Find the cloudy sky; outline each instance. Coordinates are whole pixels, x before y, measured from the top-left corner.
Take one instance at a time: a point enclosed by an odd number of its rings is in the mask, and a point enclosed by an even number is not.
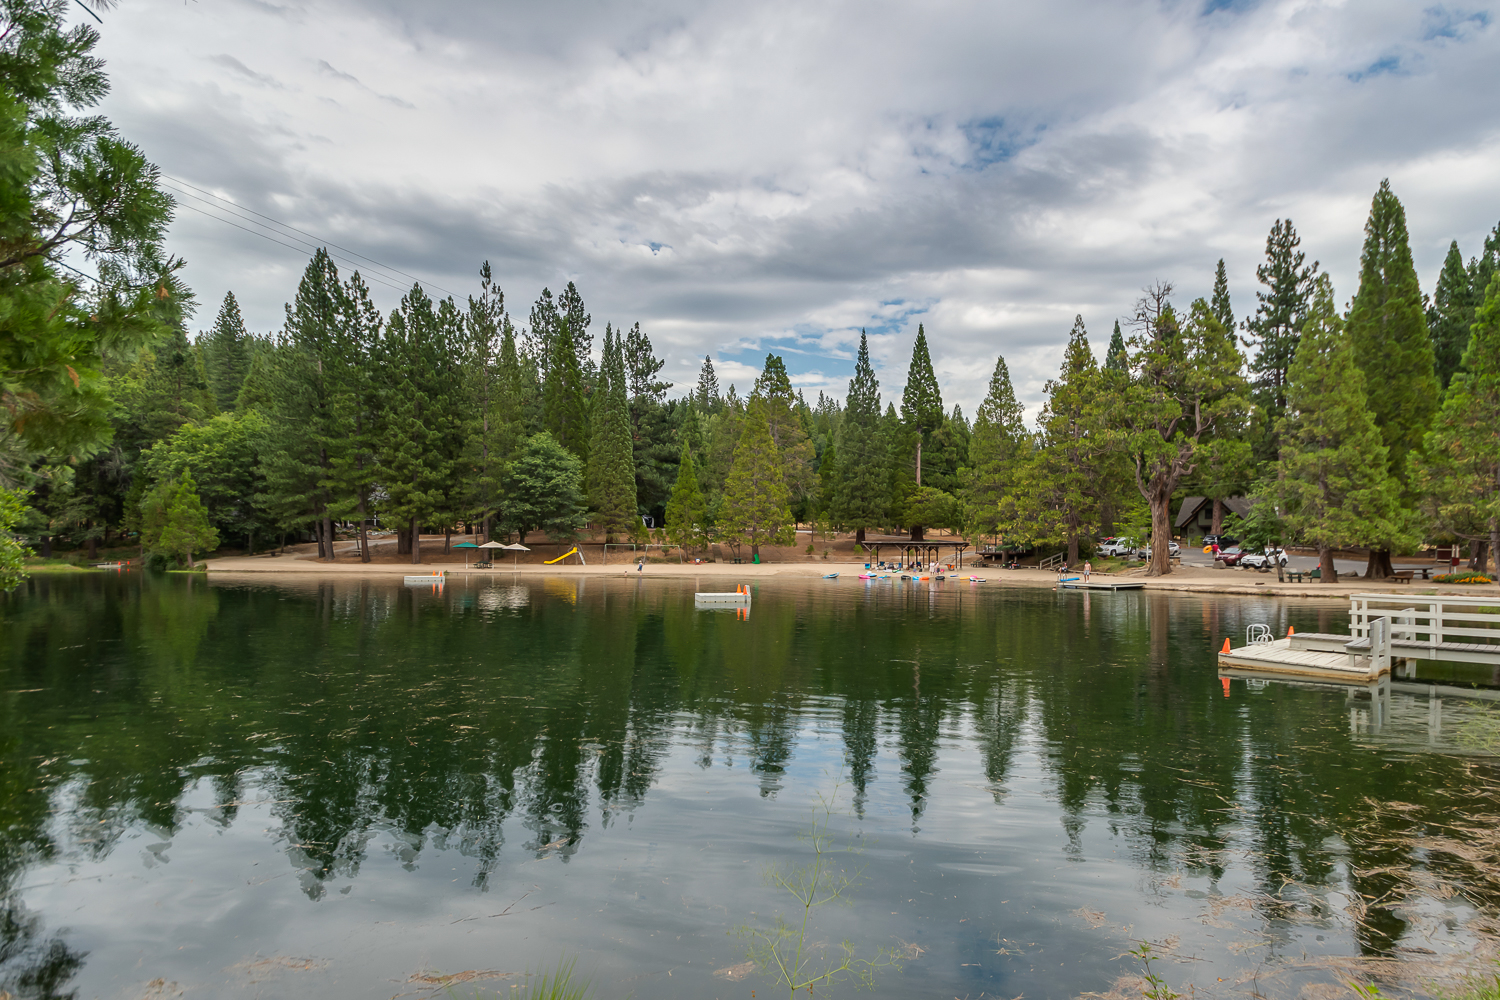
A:
[[[918,322],[925,323],[946,401],[973,413],[1000,353],[1033,413],[1076,313],[1083,315],[1100,354],[1116,317],[1127,317],[1144,284],[1168,279],[1183,302],[1208,293],[1216,259],[1225,258],[1237,313],[1253,312],[1256,268],[1272,221],[1288,215],[1345,300],[1353,294],[1364,218],[1379,180],[1388,176],[1406,207],[1422,287],[1430,291],[1450,239],[1470,257],[1500,214],[1500,10],[1416,3],[1217,0],[885,3],[640,0],[630,3],[347,0],[125,0],[104,14],[102,47],[115,86],[103,109],[185,194],[170,239],[201,302],[197,325],[207,327],[226,290],[234,290],[252,330],[277,329],[309,252],[283,229],[279,243],[225,223],[229,211],[254,212],[299,229],[364,269],[388,309],[415,275],[438,294],[474,292],[480,260],[489,259],[520,323],[542,287],[577,281],[597,328],[640,321],[684,389],[707,354],[743,392],[769,350],[783,355],[799,386],[844,395],[861,326],[869,331],[885,398],[899,394]]]

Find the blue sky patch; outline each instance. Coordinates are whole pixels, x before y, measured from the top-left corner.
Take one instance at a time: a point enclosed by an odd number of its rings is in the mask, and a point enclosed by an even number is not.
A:
[[[1476,30],[1482,30],[1490,24],[1490,13],[1484,10],[1474,11],[1451,9],[1439,5],[1424,9],[1423,15],[1423,29],[1422,40],[1427,41],[1442,39],[1461,40]]]

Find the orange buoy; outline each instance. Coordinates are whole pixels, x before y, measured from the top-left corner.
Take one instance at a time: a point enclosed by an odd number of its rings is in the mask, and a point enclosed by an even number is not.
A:
[[[1231,651],[1231,647],[1230,638],[1225,638],[1221,653],[1228,653]]]
[[[1223,694],[1225,698],[1229,698],[1231,693],[1231,685],[1230,678],[1226,677],[1221,678],[1223,689]]]

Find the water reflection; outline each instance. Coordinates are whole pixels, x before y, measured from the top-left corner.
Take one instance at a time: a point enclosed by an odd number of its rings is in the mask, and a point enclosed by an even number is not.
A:
[[[750,838],[760,852],[786,851],[786,826],[761,829],[791,784],[843,773],[856,820],[905,853],[875,856],[875,891],[894,917],[957,866],[1039,880],[1044,854],[1104,882],[1100,892],[1034,890],[1032,926],[1108,901],[1115,923],[1144,921],[1149,906],[1218,927],[1238,914],[1252,921],[1260,959],[1306,948],[1310,934],[1345,934],[1360,953],[1389,957],[1433,923],[1417,902],[1448,894],[1483,914],[1496,912],[1500,890],[1475,861],[1432,837],[1497,779],[1492,760],[1458,753],[1448,733],[1482,707],[1399,680],[1363,692],[1235,681],[1226,699],[1214,671],[1212,649],[1253,622],[1322,632],[1337,629],[1343,607],[1137,594],[1099,595],[892,584],[759,586],[752,620],[693,609],[691,585],[630,580],[451,581],[437,594],[353,579],[274,586],[113,577],[35,582],[5,602],[0,694],[0,988],[21,997],[65,995],[81,973],[117,976],[115,952],[80,950],[24,884],[32,875],[135,857],[133,878],[160,878],[180,864],[174,843],[206,826],[219,831],[225,868],[255,841],[274,844],[280,870],[225,880],[222,891],[290,874],[306,901],[324,903],[393,868],[419,880],[424,860],[465,859],[438,894],[518,886],[522,864],[556,863],[565,873],[641,815],[684,872],[702,844]],[[967,990],[971,957],[990,962],[978,986],[1054,996],[1098,987],[1110,956],[1031,927],[1042,947],[1090,955],[1077,970],[1045,973],[964,929],[947,945],[953,968],[912,967],[913,987]],[[747,785],[760,806],[740,801],[715,818],[688,801]],[[1011,918],[1000,905],[1028,891],[1009,882],[983,909],[995,928]],[[694,924],[721,936],[749,907],[721,898],[726,915]],[[421,906],[392,903],[381,919],[411,923]],[[611,876],[590,868],[579,876],[605,898]],[[605,940],[627,931],[582,909]],[[649,908],[633,925],[659,927],[667,911]],[[967,921],[953,901],[927,919]]]

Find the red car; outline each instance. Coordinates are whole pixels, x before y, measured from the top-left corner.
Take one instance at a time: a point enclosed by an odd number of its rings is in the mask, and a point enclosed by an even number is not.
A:
[[[1233,546],[1220,552],[1218,558],[1222,560],[1226,566],[1233,566],[1238,564],[1244,553],[1239,546]]]

